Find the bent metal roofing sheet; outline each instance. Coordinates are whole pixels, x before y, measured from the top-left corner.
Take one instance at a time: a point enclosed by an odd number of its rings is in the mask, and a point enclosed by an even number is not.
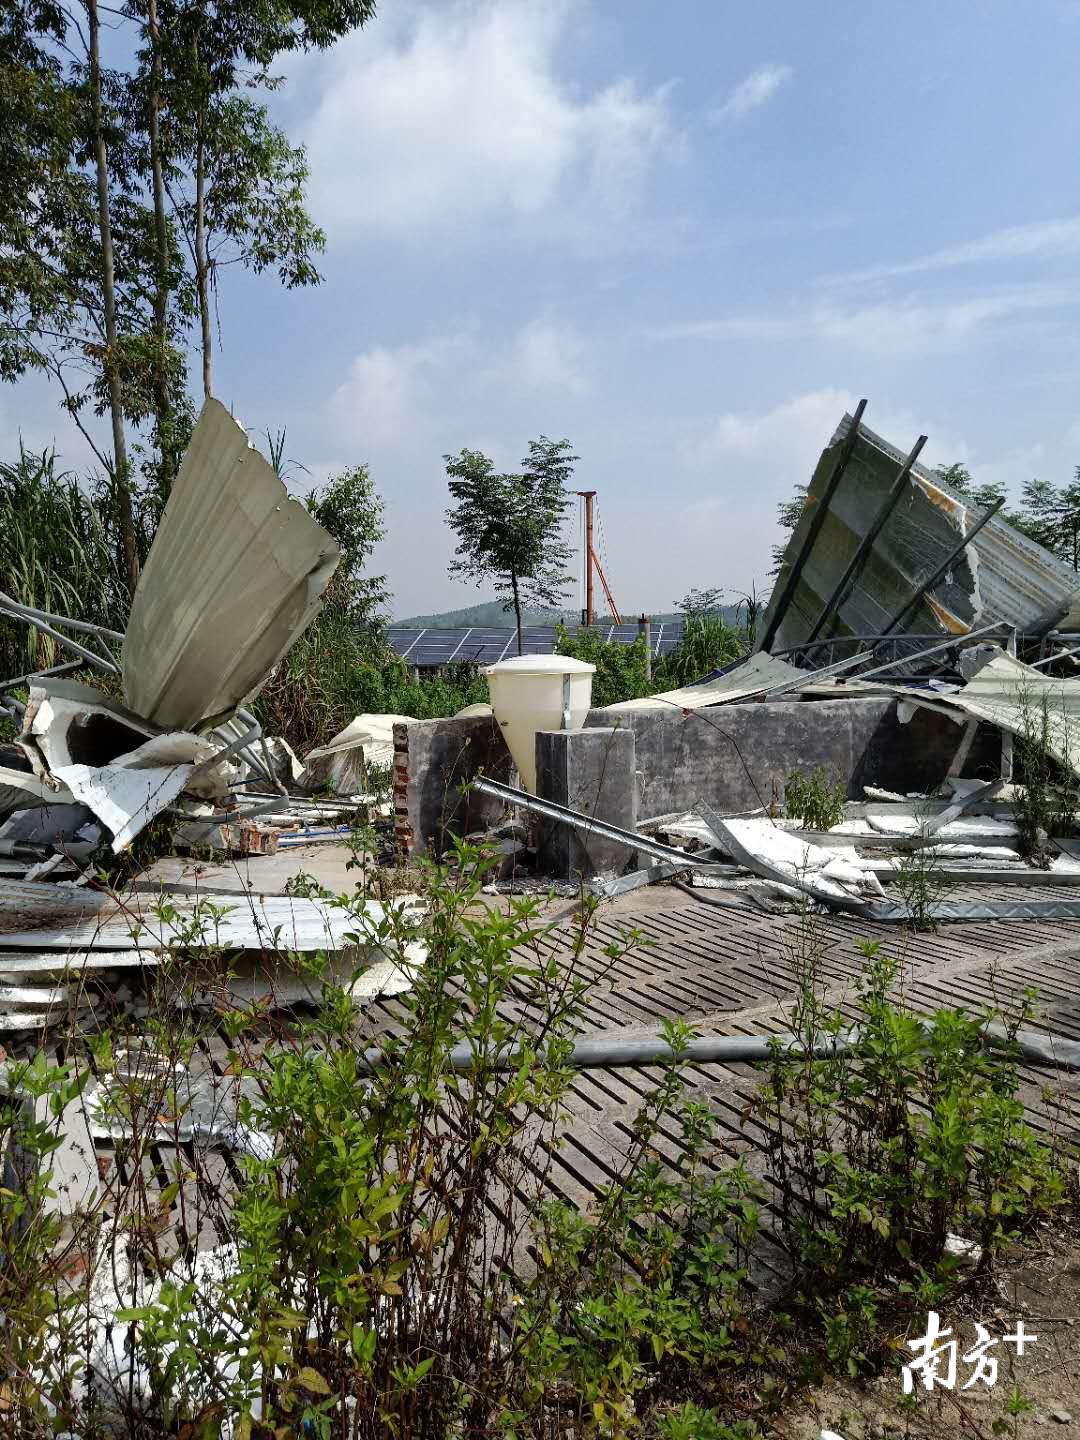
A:
[[[786,549],[761,632],[774,653],[804,642],[896,479],[904,458],[900,451],[862,425],[815,537],[812,533],[817,509],[843,456],[852,417],[845,415],[814,470],[801,518]],[[939,583],[907,616],[899,632],[962,634],[993,621],[1007,622],[1023,630],[1080,629],[1080,577],[1036,542],[1021,534],[998,514],[988,522]],[[879,634],[927,578],[932,576],[983,511],[947,488],[936,475],[917,463],[911,467],[909,487],[878,536],[859,579],[821,634]],[[785,604],[784,578],[797,571],[797,583]]]

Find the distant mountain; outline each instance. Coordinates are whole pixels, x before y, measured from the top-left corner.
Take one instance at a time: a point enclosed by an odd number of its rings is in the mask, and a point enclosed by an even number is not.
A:
[[[494,600],[465,608],[393,620],[393,625],[440,629],[468,627],[512,628],[514,623],[513,612],[503,610],[501,602]],[[524,618],[525,625],[553,624],[560,620],[572,628],[580,624],[580,611],[526,611]],[[741,617],[736,612],[736,607],[722,607],[720,613],[729,624],[737,625]],[[651,615],[654,624],[682,619],[678,612]],[[632,610],[623,612],[624,623],[632,623],[637,620],[640,611]],[[597,625],[609,623],[609,614],[605,611],[597,614]]]

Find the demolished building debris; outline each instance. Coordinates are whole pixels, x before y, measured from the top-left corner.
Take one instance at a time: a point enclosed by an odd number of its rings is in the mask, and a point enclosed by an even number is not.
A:
[[[93,652],[110,694],[71,678],[71,665],[19,677],[18,739],[0,753],[0,1023],[6,1039],[74,1017],[87,1030],[104,1003],[138,1012],[139,985],[178,955],[193,966],[223,952],[229,963],[186,1002],[204,1008],[318,1006],[324,977],[367,1012],[410,989],[426,958],[422,908],[410,900],[333,902],[318,875],[349,889],[353,831],[374,822],[403,858],[463,834],[490,850],[496,894],[528,886],[633,905],[670,881],[735,925],[742,911],[762,923],[805,906],[875,925],[1008,919],[1023,924],[1080,919],[1080,847],[1069,836],[1047,837],[1041,864],[1020,853],[1024,773],[1006,773],[1003,734],[1024,741],[1045,704],[1047,751],[1064,775],[1080,753],[1080,680],[1052,674],[1069,645],[1051,633],[1080,625],[1080,580],[996,516],[984,524],[918,464],[848,418],[821,460],[753,654],[679,689],[595,710],[564,699],[535,737],[535,793],[514,783],[498,707],[477,706],[444,721],[365,713],[301,759],[244,709],[316,612],[337,559],[337,545],[294,500],[223,407],[208,401],[174,487],[122,637],[75,625],[80,667]],[[240,1087],[187,1074],[171,1078],[172,1099],[155,1114],[161,1143],[204,1143],[258,1156],[265,1137],[243,1125]],[[643,981],[638,1032],[579,1041],[571,1066],[653,1065],[670,1057]],[[164,818],[179,851],[113,892],[97,883],[94,862],[125,851]],[[817,830],[784,809],[784,778],[820,770],[840,791],[840,819]],[[736,1063],[770,1054],[770,1041],[759,1033],[691,1042],[701,1063]],[[107,1145],[124,1138],[109,1103],[117,1066],[94,1077],[92,1137]],[[899,882],[919,863],[960,893],[933,895],[920,918]],[[66,620],[9,604],[5,612],[64,637]],[[393,766],[394,808],[373,793],[372,772]],[[359,1061],[376,1070],[384,1052],[376,1043]],[[552,831],[573,832],[575,846],[552,844]],[[451,1063],[464,1071],[473,1062],[460,1046]],[[1050,1063],[1035,1036],[1034,1063]]]

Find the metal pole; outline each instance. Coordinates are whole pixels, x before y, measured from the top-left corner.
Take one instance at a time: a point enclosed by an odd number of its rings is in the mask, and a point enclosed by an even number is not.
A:
[[[928,580],[922,583],[904,607],[891,619],[882,632],[882,636],[887,635],[900,625],[928,592],[933,590],[980,531],[1001,508],[1005,502],[1003,498],[990,507],[979,519],[968,534],[964,537]]]
[[[936,645],[911,655],[900,657],[869,671],[864,672],[853,678],[860,682],[885,673],[902,664],[906,664],[927,658],[953,647],[970,643],[974,640],[993,631],[1004,628],[1004,622],[994,622],[978,629],[959,636],[952,636]],[[920,698],[913,695],[913,699]]]
[[[1046,656],[1032,663],[1031,668],[1038,669],[1042,667],[1080,654],[1080,647],[1075,647],[1067,650]]]
[[[646,668],[646,679],[651,683],[652,677],[652,654],[651,631],[651,618],[645,615],[641,615],[638,622],[639,628],[639,635],[643,637],[645,642]]]
[[[868,401],[864,398],[858,403],[851,425],[842,445],[836,463],[819,500],[813,500],[808,495],[807,505],[815,505],[803,544],[781,584],[775,606],[770,602],[771,617],[756,645],[755,651],[768,650],[794,593],[804,565],[821,529],[830,505],[841,480],[858,438],[860,423]]]
[[[481,776],[472,781],[472,789],[570,827],[611,841],[661,861],[676,862],[681,869],[690,868],[722,874],[731,873],[731,867],[712,862],[697,862],[688,852],[666,845],[647,836],[627,830],[557,803]]]
[[[585,501],[585,556],[586,606],[585,624],[591,628],[595,620],[593,578],[594,553],[593,548],[593,502],[597,491],[575,492]]]
[[[844,602],[865,567],[877,537],[909,487],[910,472],[927,440],[927,435],[921,435],[905,460],[893,484],[830,596],[823,607],[807,636],[807,642],[815,640],[826,623]]]
[[[92,651],[57,630],[40,618],[32,618],[22,612],[24,608],[8,601],[8,597],[0,593],[0,613],[6,614],[40,630],[55,640],[62,646],[78,655],[84,660],[109,673],[118,675],[122,672],[115,663]]]

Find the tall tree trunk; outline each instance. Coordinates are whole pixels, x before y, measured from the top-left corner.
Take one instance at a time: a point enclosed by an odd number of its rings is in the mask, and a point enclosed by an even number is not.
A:
[[[195,239],[195,258],[197,290],[201,327],[202,364],[204,396],[209,399],[212,394],[212,345],[209,286],[209,264],[206,244],[205,221],[205,145],[203,135],[204,112],[199,114],[196,148]]]
[[[109,400],[113,445],[113,474],[119,515],[121,560],[130,591],[133,596],[140,572],[134,530],[132,500],[125,439],[121,383],[117,364],[118,354],[114,263],[109,206],[107,159],[102,112],[99,21],[97,0],[86,0],[89,38],[89,80],[91,96],[97,177],[98,207],[106,349],[104,370]]]
[[[167,333],[169,248],[159,118],[162,92],[160,42],[156,0],[148,0],[148,22],[151,50],[150,85],[148,128],[149,132],[156,245],[154,312],[154,337],[155,347],[153,389],[163,497],[167,499],[174,477],[174,456],[171,431],[171,401],[168,384]]]
[[[522,618],[517,577],[515,572],[511,571],[511,580],[514,608],[516,620],[517,652],[519,656],[523,654],[523,637]]]

